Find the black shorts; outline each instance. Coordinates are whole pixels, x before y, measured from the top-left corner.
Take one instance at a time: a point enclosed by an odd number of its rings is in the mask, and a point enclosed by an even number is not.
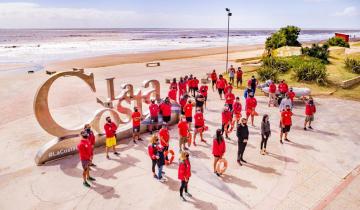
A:
[[[204,96],[205,100],[206,102],[207,100],[207,96]]]
[[[214,155],[214,157],[219,158],[220,158],[220,156]]]
[[[84,170],[88,169],[90,164],[90,160],[81,160],[81,163]]]
[[[198,87],[195,87],[193,88],[195,92],[198,91]]]
[[[183,109],[181,109],[181,115],[184,115],[185,113]]]
[[[216,80],[212,80],[212,85],[214,86],[215,85],[217,81]]]
[[[195,127],[196,129],[204,127],[205,126],[199,126],[195,125]]]
[[[224,89],[218,89],[218,93],[221,94],[225,93],[224,92]]]
[[[192,117],[186,117],[186,121],[189,123],[193,122],[192,121]]]
[[[289,132],[291,127],[291,125],[286,125],[283,129],[282,127],[282,132],[285,133]]]
[[[157,124],[158,122],[158,116],[152,116],[151,119],[151,124]]]
[[[137,133],[140,132],[140,126],[133,126],[133,133]]]
[[[227,104],[228,107],[231,112],[233,109],[233,104]]]
[[[237,78],[237,84],[238,82],[242,83],[242,78]]]
[[[167,123],[170,122],[171,118],[171,116],[163,116],[163,121]]]

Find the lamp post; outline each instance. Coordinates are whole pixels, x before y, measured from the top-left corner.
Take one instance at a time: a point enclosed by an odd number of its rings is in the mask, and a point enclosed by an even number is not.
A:
[[[229,8],[224,9],[226,10],[228,19],[227,35],[227,45],[226,60],[226,73],[228,73],[228,59],[229,43],[229,32],[230,20],[230,16],[232,16],[232,13],[231,13]]]

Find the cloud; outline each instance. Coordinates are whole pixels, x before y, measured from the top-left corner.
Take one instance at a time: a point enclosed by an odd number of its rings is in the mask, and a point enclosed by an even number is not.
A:
[[[335,16],[344,16],[351,17],[358,16],[359,14],[356,7],[352,6],[348,7],[346,7],[343,11],[337,12],[336,11]]]
[[[127,25],[129,19],[136,19],[136,13],[132,11],[102,10],[91,8],[66,8],[44,7],[38,4],[32,3],[17,2],[15,3],[0,3],[0,28],[59,28],[63,27],[67,28],[74,27],[123,27]]]

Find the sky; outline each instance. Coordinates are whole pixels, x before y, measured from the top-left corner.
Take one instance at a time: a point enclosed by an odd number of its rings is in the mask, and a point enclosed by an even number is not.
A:
[[[68,0],[58,0],[4,1],[0,0],[0,28],[227,28],[227,22],[226,7],[230,8],[233,15],[230,21],[231,28],[269,28],[273,29],[288,25],[294,25],[304,28],[327,28],[360,29],[360,0],[126,0],[88,0],[84,1]]]

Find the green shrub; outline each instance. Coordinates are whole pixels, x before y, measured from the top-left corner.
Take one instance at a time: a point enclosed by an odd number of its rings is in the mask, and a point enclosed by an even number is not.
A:
[[[311,60],[305,61],[304,59],[304,62],[300,63],[296,66],[293,67],[294,72],[295,74],[295,78],[299,81],[314,81],[319,84],[321,85],[325,85],[326,84],[327,74],[326,68],[324,64],[321,61],[317,60]]]
[[[264,66],[261,67],[261,68],[257,70],[258,78],[261,81],[271,80],[275,82],[277,82],[279,81],[278,76],[278,71],[270,67]]]
[[[266,39],[265,46],[266,50],[271,50],[279,48],[283,46],[301,46],[300,42],[297,39],[300,33],[301,29],[295,26],[289,26],[281,28],[279,30]]]
[[[353,58],[346,58],[344,61],[345,65],[345,68],[353,72],[353,73],[360,74],[360,60]]]
[[[329,53],[329,45],[327,44],[323,44],[325,45],[320,46],[317,44],[313,44],[310,49],[309,47],[301,48],[301,51],[303,55],[307,55],[311,57],[317,58],[321,60],[322,60],[323,63],[327,64],[329,63],[328,59]]]
[[[328,39],[327,43],[331,46],[336,46],[345,47],[349,48],[350,47],[348,42],[345,42],[342,38],[338,37],[333,37],[329,39]]]
[[[263,64],[261,65],[265,67],[271,68],[280,73],[285,73],[290,69],[290,65],[283,58],[279,58],[273,57],[269,56],[271,57],[264,57],[262,60]]]

